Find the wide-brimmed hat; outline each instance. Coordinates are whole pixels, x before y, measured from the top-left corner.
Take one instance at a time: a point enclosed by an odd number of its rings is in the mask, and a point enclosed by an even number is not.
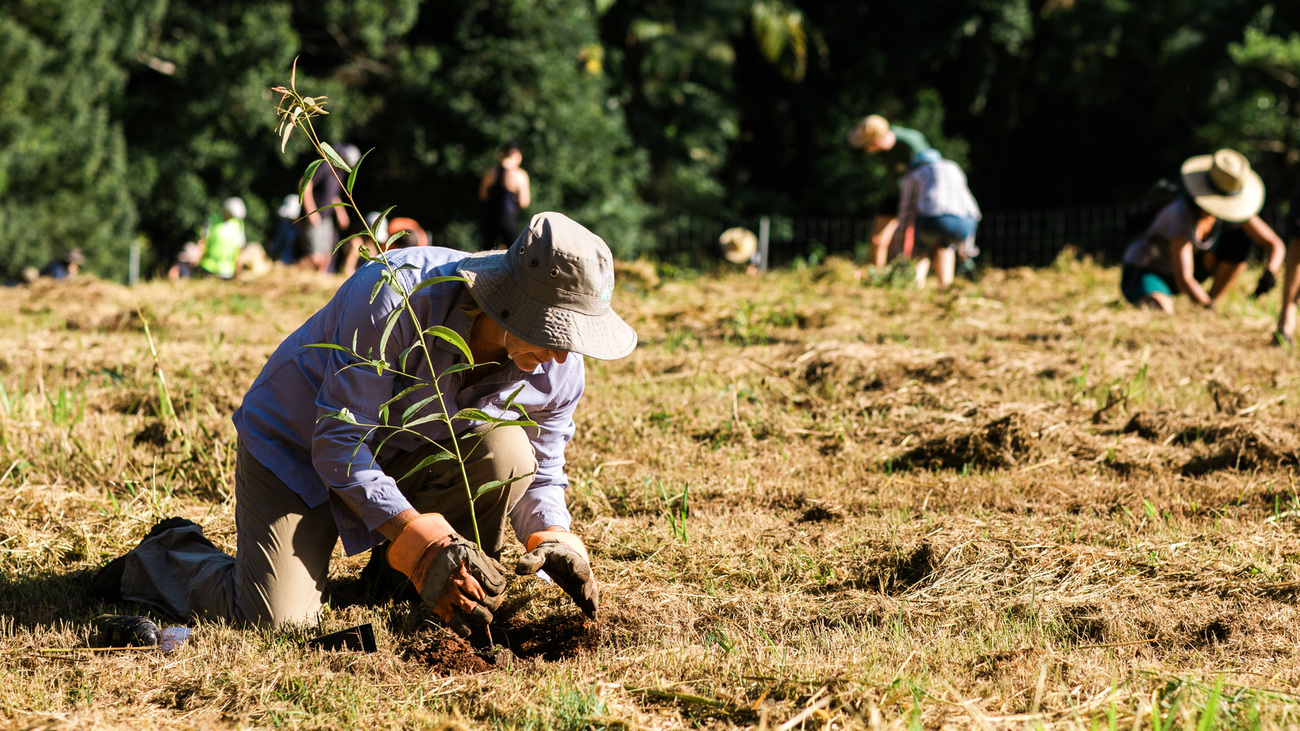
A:
[[[1255,216],[1262,207],[1266,190],[1260,177],[1251,167],[1245,156],[1235,150],[1224,148],[1210,155],[1193,156],[1184,162],[1181,169],[1184,188],[1202,210],[1218,219],[1229,222],[1243,222]]]
[[[614,272],[612,255],[604,240],[559,212],[542,212],[532,218],[528,227],[506,251],[496,250],[476,253],[461,261],[457,272],[468,280],[468,290],[481,308],[509,333],[530,344],[556,350],[573,352],[603,360],[613,360],[627,355],[636,347],[637,333],[613,311]]]
[[[849,134],[848,142],[853,148],[860,149],[868,147],[870,143],[883,136],[891,129],[887,120],[879,115],[873,114],[862,119]]]
[[[718,239],[724,258],[733,263],[740,264],[749,263],[757,250],[757,238],[754,233],[742,227],[733,227],[723,232]]]

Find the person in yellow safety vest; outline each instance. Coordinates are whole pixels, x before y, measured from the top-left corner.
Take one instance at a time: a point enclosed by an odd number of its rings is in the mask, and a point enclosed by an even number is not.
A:
[[[237,271],[241,252],[245,246],[246,240],[244,221],[246,210],[244,202],[239,197],[232,197],[225,201],[222,208],[221,221],[214,218],[208,222],[203,238],[199,242],[201,251],[197,273],[204,275],[215,275],[227,280],[233,278]]]

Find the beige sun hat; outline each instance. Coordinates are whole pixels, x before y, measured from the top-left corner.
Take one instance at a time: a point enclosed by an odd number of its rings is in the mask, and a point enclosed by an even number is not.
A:
[[[719,240],[723,255],[728,261],[738,264],[745,264],[751,260],[757,249],[757,238],[754,233],[742,227],[733,227],[725,231],[720,235]]]
[[[1251,167],[1246,157],[1236,150],[1223,148],[1210,155],[1195,156],[1185,161],[1181,167],[1183,186],[1201,209],[1218,219],[1234,223],[1246,221],[1256,215],[1262,207],[1266,190],[1260,177]]]
[[[882,116],[874,114],[863,118],[849,135],[848,142],[853,148],[860,149],[868,147],[870,143],[886,134],[891,129],[888,121]]]
[[[507,250],[481,251],[459,262],[458,273],[467,279],[469,292],[480,307],[509,333],[529,343],[551,349],[573,352],[603,360],[617,359],[630,354],[637,344],[637,333],[611,309],[614,286],[613,256],[604,240],[559,212],[544,212],[533,216],[528,227]]]

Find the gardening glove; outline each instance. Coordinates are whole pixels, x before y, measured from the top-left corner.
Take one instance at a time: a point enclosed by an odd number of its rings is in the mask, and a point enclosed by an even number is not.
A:
[[[1257,298],[1271,291],[1276,285],[1276,279],[1275,274],[1271,271],[1266,270],[1259,279],[1253,297]]]
[[[408,577],[419,590],[422,600],[457,634],[467,638],[475,627],[486,627],[493,619],[492,611],[497,609],[504,597],[505,581],[500,565],[470,542],[458,535],[439,513],[422,514],[406,525],[389,547],[387,557],[390,565]]]
[[[518,575],[534,574],[543,569],[574,601],[579,608],[589,617],[594,617],[599,605],[599,591],[592,572],[587,552],[580,538],[570,532],[545,530],[533,533],[526,542],[527,553],[519,559],[515,570]]]

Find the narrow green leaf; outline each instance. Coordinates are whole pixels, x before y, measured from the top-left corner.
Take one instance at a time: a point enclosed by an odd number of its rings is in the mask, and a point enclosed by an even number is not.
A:
[[[503,480],[497,480],[486,483],[478,487],[474,495],[475,500],[486,493],[511,484],[523,479],[530,478],[535,475],[535,471]]]
[[[310,163],[300,181],[298,190],[299,200],[301,201],[305,192],[305,188],[308,183],[313,177],[317,169],[322,163],[323,159],[316,159]]]
[[[312,348],[333,349],[345,352],[358,358],[361,357],[352,350],[336,344],[328,343],[313,343],[300,346],[306,348]]]
[[[351,169],[339,154],[328,143],[322,142],[321,149],[326,158],[334,167],[347,172],[351,172]]]
[[[363,153],[349,174],[346,184],[346,190],[351,194],[357,173],[357,172],[365,158],[374,148],[372,148]]]
[[[321,419],[330,418],[338,420],[353,425],[360,425],[350,410],[345,407],[335,411],[327,412],[320,417]]]
[[[417,291],[425,287],[448,282],[468,282],[466,278],[459,276],[442,276],[427,279],[422,281],[412,288],[411,293],[413,294]]]
[[[425,383],[418,383],[405,389],[385,402],[382,407],[386,408],[402,398],[418,390],[428,387],[431,384]]]
[[[469,363],[473,364],[474,360],[473,356],[467,344],[461,336],[453,330],[441,325],[437,325],[429,328],[424,331],[424,335],[432,335],[445,341],[448,342],[460,350],[465,356]]]
[[[447,417],[443,412],[422,417],[414,421],[404,424],[404,428],[411,429],[417,426],[434,421],[446,421]]]
[[[381,277],[375,284],[370,297],[369,303],[373,304],[381,288],[385,282]]]
[[[407,420],[418,411],[430,403],[439,399],[439,395],[436,394],[425,398],[408,407],[403,413],[402,418],[402,423],[406,425]],[[438,416],[442,416],[440,413]]]
[[[441,372],[440,377],[473,369],[476,365],[465,363],[458,363],[450,366]]]
[[[379,345],[379,354],[382,356],[387,354],[386,347],[391,334],[400,318],[404,314],[404,310],[399,309],[395,309],[388,315],[384,331],[383,331]]]
[[[336,253],[340,250],[345,243],[355,238],[366,236],[366,232],[362,231],[348,236],[340,240],[334,247],[333,252]]]
[[[480,409],[471,408],[467,408],[461,410],[450,418],[456,419],[489,422],[494,420],[494,417],[490,416],[485,412]]]
[[[406,348],[399,356],[399,367],[404,373],[407,369],[407,361],[410,354],[418,348],[423,348],[424,344],[423,339],[417,339],[414,343]]]
[[[402,482],[431,464],[449,459],[454,459],[454,455],[445,451],[422,459],[419,463],[400,478],[398,478],[398,482]]]

